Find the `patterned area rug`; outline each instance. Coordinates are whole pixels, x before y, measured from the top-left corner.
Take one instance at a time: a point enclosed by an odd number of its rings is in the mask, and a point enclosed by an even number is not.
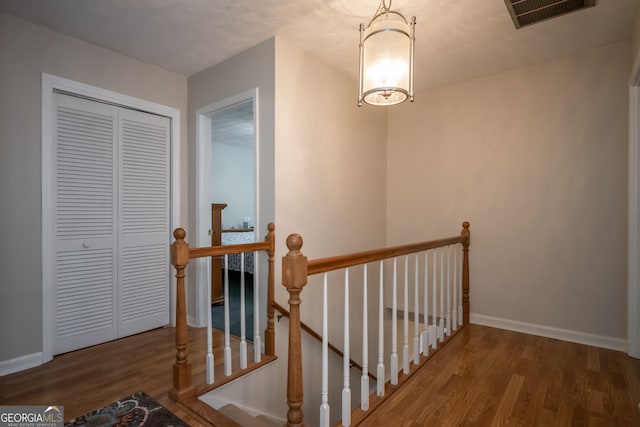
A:
[[[132,395],[119,400],[105,407],[64,423],[66,427],[80,426],[123,427],[136,427],[140,426],[151,427],[189,427],[189,425],[180,419],[156,401],[143,392],[137,392]]]

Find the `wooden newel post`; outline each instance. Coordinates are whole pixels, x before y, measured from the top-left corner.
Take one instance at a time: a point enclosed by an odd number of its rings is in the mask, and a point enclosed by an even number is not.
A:
[[[461,233],[463,240],[463,266],[462,277],[463,299],[463,325],[469,324],[469,315],[470,311],[469,300],[469,253],[470,237],[469,222],[464,221],[463,224],[463,229]]]
[[[274,293],[274,266],[275,244],[275,223],[268,223],[268,233],[265,238],[265,241],[270,243],[270,247],[268,251],[268,284],[267,307],[267,323],[265,333],[265,353],[270,356],[275,356],[275,344],[274,321],[274,309],[273,304],[275,296]]]
[[[183,401],[195,395],[195,390],[192,384],[192,380],[191,365],[188,359],[187,344],[187,331],[184,271],[189,261],[189,245],[185,242],[186,232],[183,228],[177,228],[173,233],[176,240],[171,246],[171,262],[176,270],[177,287],[176,296],[176,331],[175,335],[176,351],[176,358],[173,368],[173,386],[169,392],[170,397],[176,401]]]
[[[286,242],[289,250],[282,260],[282,275],[283,285],[290,294],[289,304],[290,308],[289,325],[288,377],[287,388],[287,401],[289,408],[287,415],[287,427],[304,426],[302,408],[303,398],[302,361],[301,344],[300,309],[300,292],[307,283],[307,259],[300,251],[303,241],[300,235],[293,234],[288,237]]]

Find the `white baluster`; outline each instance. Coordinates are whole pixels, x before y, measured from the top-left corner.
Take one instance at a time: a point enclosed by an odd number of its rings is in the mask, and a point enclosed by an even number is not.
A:
[[[363,316],[362,320],[363,328],[362,335],[363,339],[362,344],[362,365],[361,388],[361,408],[364,412],[369,409],[369,386],[368,363],[368,289],[367,264],[364,264],[363,277]]]
[[[444,249],[442,247],[440,257],[440,316],[438,330],[438,340],[443,341],[444,339],[445,318],[444,301]]]
[[[207,344],[206,367],[206,384],[214,384],[214,355],[212,349],[212,314],[210,311],[207,317]],[[211,286],[207,286],[207,297],[208,305],[210,308],[211,294]],[[207,257],[207,271],[211,272],[211,257]]]
[[[419,329],[420,325],[419,316],[419,266],[418,268],[419,260],[419,255],[417,252],[415,257],[414,276],[414,332],[413,355],[413,360],[415,365],[418,365],[420,361],[420,333]]]
[[[383,290],[384,286],[384,278],[383,269],[384,261],[380,261],[379,268],[379,310],[378,317],[379,315],[378,324],[378,351],[377,376],[377,396],[384,396],[385,378],[384,353],[384,294]]]
[[[253,292],[254,322],[254,362],[258,363],[261,359],[261,352],[262,348],[261,344],[260,325],[259,308],[260,304],[259,289],[259,284],[258,275],[254,273],[253,284]],[[257,264],[259,252],[255,250],[253,259]]]
[[[459,262],[458,269],[458,291],[459,289],[458,296],[459,300],[458,309],[458,323],[463,327],[463,299],[462,280],[463,258],[463,248],[462,244],[459,244],[458,247]]]
[[[225,376],[230,376],[232,373],[232,363],[230,341],[230,337],[229,300],[229,271],[228,254],[225,254],[224,258],[225,262],[224,285],[224,295],[226,300],[224,304],[224,318],[225,336],[224,340],[225,344],[224,351],[224,366]]]
[[[327,273],[324,273],[323,298],[322,313],[323,313],[322,328],[322,387],[321,394],[320,417],[320,427],[329,427],[330,423],[330,408],[328,402],[328,312],[327,308],[328,304],[327,285]]]
[[[447,264],[447,272],[446,270],[447,278],[446,282],[447,288],[447,295],[446,306],[447,310],[446,319],[446,327],[445,331],[447,336],[451,336],[451,246],[446,246]]]
[[[403,333],[403,372],[408,375],[409,371],[409,313],[408,290],[408,256],[409,255],[405,256],[404,269],[404,292]]]
[[[430,343],[429,340],[429,298],[428,275],[429,274],[428,267],[428,251],[426,251],[424,257],[424,314],[423,331],[421,339],[422,343],[421,342],[422,351],[424,356],[428,356]]]
[[[240,283],[240,314],[241,330],[240,353],[240,369],[247,369],[247,353],[246,330],[246,318],[245,295],[244,253],[243,251],[240,255],[240,261],[241,267],[240,276],[241,274]]]
[[[432,318],[432,323],[429,329],[429,338],[433,349],[437,349],[437,277],[436,273],[437,253],[438,253],[437,249],[434,249],[433,260],[433,276],[432,285],[433,289],[432,294],[433,313]]]
[[[394,258],[393,268],[392,305],[392,346],[390,360],[391,377],[390,380],[392,385],[398,385],[398,365],[397,342],[397,258]]]
[[[351,401],[350,378],[350,357],[349,346],[350,342],[349,333],[350,326],[349,315],[349,270],[348,267],[345,271],[344,296],[344,325],[343,374],[342,407],[342,423],[345,427],[350,426],[351,414]]]
[[[453,277],[452,281],[453,285],[453,300],[452,323],[452,327],[453,331],[456,331],[458,327],[458,321],[457,298],[457,287],[458,289],[457,282],[457,246],[453,244],[453,268],[452,266],[453,273]]]

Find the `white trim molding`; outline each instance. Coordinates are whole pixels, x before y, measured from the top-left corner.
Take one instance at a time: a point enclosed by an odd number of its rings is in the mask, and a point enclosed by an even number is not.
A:
[[[11,359],[3,361],[0,361],[0,376],[8,375],[17,372],[38,366],[43,363],[43,352],[39,352],[21,356]]]
[[[42,152],[41,156],[42,178],[42,263],[42,303],[43,317],[42,334],[43,346],[39,364],[47,362],[53,358],[51,325],[53,293],[52,276],[52,263],[47,261],[51,256],[51,249],[54,236],[49,221],[45,214],[53,212],[53,201],[50,192],[44,190],[50,185],[52,172],[53,152],[53,125],[52,121],[53,93],[57,91],[155,114],[167,117],[171,120],[170,177],[170,229],[172,230],[181,225],[180,213],[182,198],[180,187],[180,150],[181,142],[180,135],[181,113],[179,109],[163,105],[48,74],[42,72],[42,103],[41,110],[42,118]],[[175,325],[175,275],[171,270],[170,278],[170,314],[171,324]],[[167,238],[173,240],[172,235]]]
[[[621,338],[616,338],[557,328],[494,317],[471,313],[470,316],[470,323],[534,335],[587,345],[597,347],[626,352],[627,348],[627,341]]]
[[[640,56],[638,54],[633,67],[629,83],[629,136],[628,159],[628,222],[627,285],[627,335],[628,347],[627,352],[631,357],[640,358],[640,273],[639,268],[640,258],[640,170]]]

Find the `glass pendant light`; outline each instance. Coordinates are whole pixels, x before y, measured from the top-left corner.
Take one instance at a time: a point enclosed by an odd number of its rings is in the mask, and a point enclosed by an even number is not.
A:
[[[363,102],[373,105],[391,105],[398,104],[407,100],[414,101],[413,86],[413,74],[415,31],[416,18],[412,17],[409,22],[400,12],[391,10],[391,1],[381,0],[380,6],[365,29],[364,23],[360,25],[360,53],[359,88],[358,105],[361,106]]]

